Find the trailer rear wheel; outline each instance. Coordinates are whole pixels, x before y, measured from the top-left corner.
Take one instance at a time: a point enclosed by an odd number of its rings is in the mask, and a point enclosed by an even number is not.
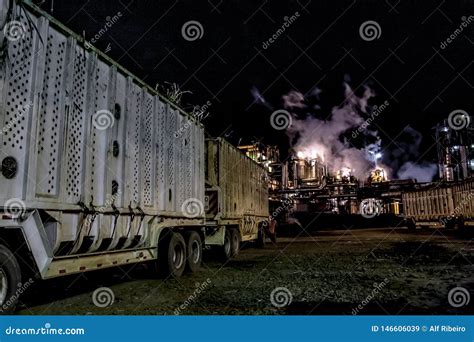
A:
[[[0,314],[7,314],[12,313],[15,309],[18,299],[16,292],[21,280],[21,272],[20,267],[13,253],[5,246],[0,244]]]
[[[194,231],[190,231],[185,234],[186,245],[187,251],[187,260],[186,265],[188,270],[194,273],[200,268],[202,261],[203,250],[202,249],[202,241],[200,235]]]
[[[230,228],[231,242],[231,257],[235,257],[239,254],[241,239],[239,230],[235,228],[231,229]]]
[[[185,241],[183,237],[180,233],[172,232],[165,238],[160,241],[158,261],[158,266],[160,271],[164,276],[168,276],[179,277],[183,274],[186,264],[186,245]]]
[[[231,233],[229,228],[225,228],[224,238],[224,242],[222,246],[220,246],[220,253],[222,257],[223,260],[226,261],[230,260],[232,256],[232,242]]]

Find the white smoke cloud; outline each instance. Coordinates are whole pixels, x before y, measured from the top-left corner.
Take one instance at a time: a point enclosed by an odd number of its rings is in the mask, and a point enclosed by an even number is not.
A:
[[[414,162],[412,161],[418,159],[420,152],[419,152],[423,137],[421,133],[416,130],[408,124],[398,136],[397,141],[392,150],[386,152],[390,161],[389,166],[394,170],[398,170],[395,176],[399,179],[416,179],[420,182],[430,182],[437,173],[437,165],[426,161]]]
[[[353,175],[362,180],[367,179],[370,171],[377,167],[385,169],[386,177],[403,179],[414,178],[421,182],[431,181],[436,173],[438,167],[434,164],[423,162],[418,164],[412,161],[418,158],[422,135],[410,126],[406,127],[394,149],[385,151],[382,147],[382,141],[377,130],[365,125],[374,108],[369,105],[369,100],[376,94],[367,86],[361,96],[356,95],[346,82],[344,88],[345,100],[341,105],[333,108],[329,116],[324,119],[314,117],[314,109],[318,106],[310,103],[301,92],[291,91],[282,97],[283,107],[292,114],[292,125],[286,130],[295,153],[301,151],[306,155],[319,155],[327,165],[332,173],[344,168],[350,168]],[[344,138],[344,133],[364,126],[363,137],[368,141],[364,147],[357,147],[353,145],[354,141]],[[383,160],[387,163],[382,163],[382,152],[389,157]],[[318,97],[321,92],[318,88],[316,93]],[[315,95],[310,92],[309,96]]]
[[[416,164],[412,162],[407,162],[401,166],[402,167],[398,170],[397,177],[400,179],[415,179],[419,182],[431,182],[433,178],[437,172],[437,166],[434,164],[423,162],[425,163]]]
[[[321,157],[333,172],[343,168],[350,168],[355,176],[363,179],[367,178],[368,173],[376,166],[375,156],[380,152],[381,142],[376,131],[368,130],[376,142],[361,148],[354,147],[349,140],[340,139],[343,133],[360,126],[365,120],[362,114],[367,114],[369,110],[368,101],[374,95],[371,89],[366,88],[362,96],[358,97],[346,83],[345,86],[345,100],[341,106],[333,108],[328,118],[319,120],[308,113],[302,118],[295,114],[299,110],[306,109],[310,111],[312,107],[307,104],[302,93],[292,91],[282,97],[284,108],[293,114],[293,122],[287,131],[291,139],[296,141],[293,147],[295,151],[302,151],[308,154],[316,154]],[[379,164],[378,166],[386,168],[386,166]]]
[[[292,90],[287,94],[282,96],[283,101],[284,103],[284,107],[287,109],[293,109],[297,108],[302,109],[307,107],[306,103],[305,105],[305,100],[304,95],[299,92]]]

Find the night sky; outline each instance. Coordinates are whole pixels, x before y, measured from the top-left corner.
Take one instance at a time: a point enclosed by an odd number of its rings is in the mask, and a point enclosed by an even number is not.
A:
[[[263,142],[280,145],[285,152],[288,140],[284,132],[272,129],[269,119],[272,111],[281,108],[282,96],[293,89],[309,96],[316,87],[320,89],[317,115],[321,118],[328,117],[332,108],[344,101],[343,82],[347,81],[358,94],[368,85],[377,95],[370,101],[375,105],[389,100],[390,106],[374,123],[385,146],[396,146],[404,136],[401,132],[408,125],[422,133],[424,137],[418,156],[427,161],[436,161],[432,127],[454,110],[463,109],[472,115],[474,88],[474,20],[451,42],[441,49],[441,45],[474,11],[474,1],[324,1],[246,1],[224,0],[201,1],[103,0],[99,1],[55,0],[53,15],[67,26],[90,39],[103,27],[107,19],[119,11],[124,15],[94,44],[103,51],[109,46],[109,55],[152,86],[157,83],[174,82],[193,94],[182,95],[185,109],[211,101],[210,116],[204,121],[209,134],[225,136],[234,143],[263,138]],[[198,21],[203,28],[202,38],[192,41],[184,40],[181,26],[191,20]],[[376,21],[381,29],[380,38],[368,41],[361,38],[359,27],[368,20]],[[299,17],[265,50],[263,44],[297,11]],[[272,108],[254,102],[251,89],[258,89]],[[50,0],[40,6],[50,12]]]

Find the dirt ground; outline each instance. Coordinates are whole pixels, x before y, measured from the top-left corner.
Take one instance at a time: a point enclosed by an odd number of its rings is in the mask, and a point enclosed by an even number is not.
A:
[[[195,274],[187,274],[178,279],[155,279],[150,269],[143,265],[125,268],[118,268],[47,281],[36,281],[21,302],[18,314],[96,314],[145,315],[270,314],[474,314],[474,287],[474,244],[472,238],[462,238],[432,230],[410,233],[405,229],[371,229],[367,230],[344,230],[320,232],[296,238],[279,238],[277,245],[268,245],[262,250],[250,246],[243,249],[237,258],[225,264],[217,260],[211,253],[207,253],[202,270]],[[99,307],[93,304],[93,291],[100,287],[106,287],[113,291],[114,302],[106,307]],[[450,304],[448,292],[455,287],[462,287],[470,300],[467,304],[465,296],[461,307],[455,307]]]

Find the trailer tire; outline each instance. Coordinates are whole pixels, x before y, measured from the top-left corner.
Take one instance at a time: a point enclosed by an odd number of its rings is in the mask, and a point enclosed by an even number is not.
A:
[[[185,239],[186,243],[187,255],[186,267],[190,272],[194,273],[199,270],[200,266],[201,266],[203,253],[202,242],[200,235],[196,231],[185,232]]]
[[[225,229],[224,238],[224,242],[222,246],[220,246],[220,253],[222,258],[225,262],[231,259],[232,255],[232,241],[230,229],[226,227]]]
[[[16,292],[18,287],[21,282],[21,270],[17,260],[13,253],[4,245],[0,244],[0,314],[10,314],[14,312],[18,299]]]
[[[170,232],[165,238],[160,241],[158,261],[158,265],[159,271],[163,276],[167,277],[171,276],[176,278],[180,277],[183,273],[186,265],[186,245],[185,241],[183,237],[180,233],[174,232]]]
[[[239,254],[241,242],[240,232],[239,231],[237,228],[232,228],[231,230],[230,228],[231,242],[231,257],[235,257]]]

